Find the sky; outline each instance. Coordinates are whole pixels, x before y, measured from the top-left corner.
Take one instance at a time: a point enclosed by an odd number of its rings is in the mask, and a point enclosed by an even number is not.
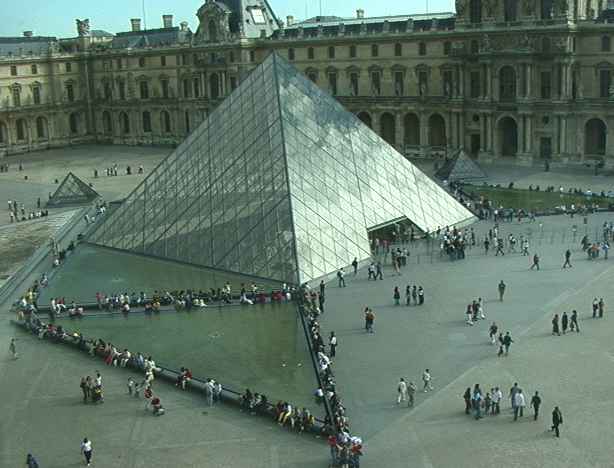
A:
[[[142,0],[23,0],[19,2],[8,0],[0,0],[0,36],[21,36],[23,31],[32,30],[35,35],[65,37],[76,36],[75,19],[89,18],[91,29],[102,29],[113,33],[130,30],[130,18],[143,18]],[[365,16],[376,16],[415,13],[425,13],[428,4],[428,12],[454,11],[454,0],[381,0],[371,3],[361,0],[322,0],[322,15],[333,15],[347,17],[353,17],[357,8],[365,9]],[[175,25],[182,21],[187,21],[194,32],[197,26],[196,12],[205,0],[145,0],[145,7],[147,28],[162,27],[162,14],[173,14]],[[271,6],[278,17],[283,20],[289,15],[293,15],[296,19],[302,19],[320,14],[320,0],[268,0]]]

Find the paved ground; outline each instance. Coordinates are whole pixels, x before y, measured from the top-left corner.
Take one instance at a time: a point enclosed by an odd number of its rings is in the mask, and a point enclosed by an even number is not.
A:
[[[363,466],[444,468],[485,467],[613,467],[607,443],[614,435],[610,419],[614,406],[611,371],[614,354],[611,316],[600,322],[587,318],[593,296],[603,296],[607,305],[614,303],[610,286],[614,263],[586,261],[579,253],[570,228],[579,220],[550,216],[529,227],[534,231],[550,233],[531,243],[542,257],[542,272],[528,272],[528,260],[518,255],[485,258],[477,249],[462,262],[431,261],[408,265],[402,276],[368,283],[363,271],[359,279],[348,278],[348,287],[340,291],[330,284],[323,328],[336,331],[340,341],[336,363],[337,380],[347,405],[354,431],[364,436],[366,451]],[[267,421],[246,417],[230,407],[219,407],[205,414],[202,398],[175,391],[171,386],[160,385],[158,390],[169,411],[163,418],[154,418],[123,394],[127,372],[104,367],[107,403],[96,407],[81,405],[78,378],[100,368],[100,363],[73,351],[20,335],[21,358],[15,362],[8,359],[6,350],[0,356],[0,466],[19,466],[29,449],[44,461],[43,467],[79,466],[78,440],[86,435],[94,440],[96,466],[109,467],[173,466],[226,467],[326,467],[328,451],[322,441],[287,433]],[[463,415],[462,391],[477,382],[486,387],[498,385],[507,390],[515,380],[528,394],[538,389],[545,400],[541,420],[513,422],[506,403],[502,415],[477,422]],[[497,358],[487,339],[486,322],[470,328],[463,324],[465,305],[476,296],[485,297],[487,316],[511,332],[516,341],[508,358]],[[397,408],[394,403],[396,384],[401,375],[417,381],[423,368],[431,367],[436,391],[419,395],[415,409]],[[550,335],[550,316],[575,308],[581,313],[582,334],[555,338]],[[428,295],[425,307],[391,306],[394,285],[423,284]],[[488,169],[493,181],[514,177],[518,181],[532,180],[545,185],[550,178],[568,177],[564,171],[545,174],[532,169],[507,172]],[[565,419],[561,439],[555,440],[546,430],[552,406],[560,405]],[[376,335],[366,336],[362,329],[362,309],[367,302],[377,312]],[[562,253],[570,246],[574,252],[574,269],[561,271]],[[570,179],[585,187],[608,182],[585,174]],[[501,278],[509,284],[505,303],[496,302],[496,285]],[[138,181],[137,177],[110,182],[117,194]],[[16,333],[5,320],[0,322],[0,344]],[[593,235],[607,215],[597,215],[589,219],[588,231]],[[512,224],[503,226],[503,232],[529,228]],[[41,164],[41,178],[47,171]],[[480,232],[490,226],[478,225]],[[5,195],[1,181],[0,196]]]

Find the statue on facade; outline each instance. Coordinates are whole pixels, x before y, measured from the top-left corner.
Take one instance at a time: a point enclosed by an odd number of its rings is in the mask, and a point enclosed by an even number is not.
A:
[[[494,17],[495,13],[496,5],[496,1],[494,0],[483,0],[483,4],[486,14],[487,17]]]
[[[456,0],[455,5],[456,13],[458,17],[463,17],[466,9],[466,0]]]
[[[534,0],[524,0],[523,2],[523,6],[524,12],[526,16],[531,16],[534,14],[535,2]]]
[[[488,34],[484,34],[481,41],[480,46],[480,51],[483,52],[489,52],[492,50],[492,46],[490,38]]]
[[[90,34],[90,26],[89,19],[86,19],[82,20],[76,19],[76,22],[78,34],[79,37],[89,36]]]

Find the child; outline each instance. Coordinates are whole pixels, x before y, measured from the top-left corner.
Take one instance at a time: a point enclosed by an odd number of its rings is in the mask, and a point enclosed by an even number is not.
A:
[[[131,396],[135,390],[135,382],[131,376],[128,380],[127,386],[128,388],[128,394]]]

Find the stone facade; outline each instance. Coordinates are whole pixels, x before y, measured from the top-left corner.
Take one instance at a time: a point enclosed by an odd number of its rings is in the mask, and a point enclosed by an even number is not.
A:
[[[77,21],[77,38],[61,39],[31,36],[0,39],[0,155],[87,142],[141,145],[162,144],[175,145],[182,141],[237,84],[273,50],[286,58],[408,157],[441,157],[461,148],[480,160],[503,159],[523,164],[541,163],[545,158],[565,164],[597,160],[614,165],[614,60],[612,54],[614,7],[611,2],[592,0],[456,0],[456,13],[368,18],[359,9],[355,18],[319,17],[296,23],[291,16],[282,24],[265,0],[208,0],[197,12],[199,26],[193,34],[184,22],[175,28],[169,15],[164,16],[162,28],[141,30],[139,19],[132,19],[132,31],[115,34],[90,29],[89,20]]]

